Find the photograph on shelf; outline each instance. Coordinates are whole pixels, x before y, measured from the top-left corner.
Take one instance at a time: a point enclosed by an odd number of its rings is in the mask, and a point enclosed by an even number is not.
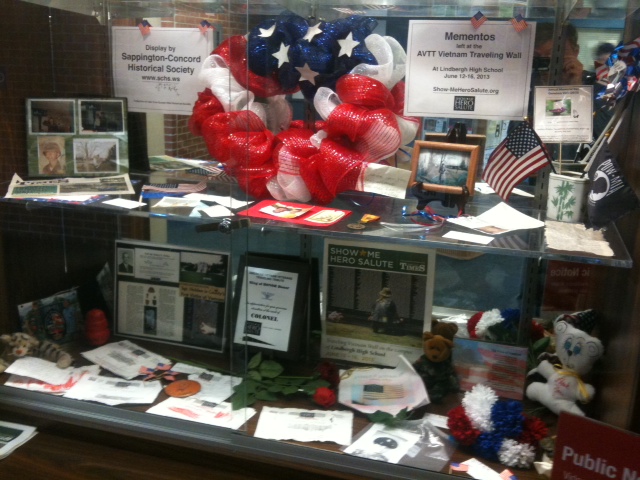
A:
[[[397,366],[401,354],[412,363],[422,355],[422,333],[430,329],[432,312],[436,255],[434,250],[412,247],[397,246],[387,249],[382,244],[326,239],[324,245],[322,339],[322,357],[350,362],[388,366]]]
[[[57,343],[66,343],[76,339],[82,329],[83,319],[79,302],[77,287],[59,292],[50,296],[18,305],[18,311],[22,331],[30,334],[40,340],[48,340]]]
[[[117,241],[115,265],[116,321],[115,334],[205,349],[218,353],[223,351],[226,326],[228,297],[229,255],[225,253],[144,242]]]
[[[302,351],[309,299],[310,266],[308,262],[280,257],[274,257],[249,254],[241,257],[234,301],[235,323],[234,344],[272,352],[277,356],[283,358],[296,359]]]
[[[481,148],[480,144],[472,145],[440,142],[416,141],[413,148],[410,186],[420,182],[423,190],[428,191],[462,195],[467,192],[472,194],[474,190]]]
[[[129,169],[127,125],[126,121],[127,107],[126,99],[122,98],[115,99],[31,98],[26,100],[27,122],[28,173],[30,177],[62,177],[127,173]]]

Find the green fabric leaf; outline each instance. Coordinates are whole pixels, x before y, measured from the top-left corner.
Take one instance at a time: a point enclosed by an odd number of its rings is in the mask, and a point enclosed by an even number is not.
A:
[[[282,389],[282,393],[285,395],[289,395],[297,393],[299,391],[299,387],[297,386],[284,386]]]
[[[259,366],[262,361],[262,354],[263,353],[259,352],[251,358],[247,366],[248,369],[255,369]]]
[[[266,390],[262,390],[256,393],[256,398],[257,400],[270,401],[275,401],[278,399],[277,396],[272,393],[271,393]]]
[[[265,378],[274,378],[280,375],[285,369],[277,362],[272,360],[265,360],[260,364],[259,369],[260,374]]]

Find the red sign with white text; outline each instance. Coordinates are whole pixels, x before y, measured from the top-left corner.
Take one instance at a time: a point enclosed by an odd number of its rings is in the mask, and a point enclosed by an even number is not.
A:
[[[640,480],[640,435],[635,434],[588,418],[564,412],[559,417],[558,429],[551,480]]]

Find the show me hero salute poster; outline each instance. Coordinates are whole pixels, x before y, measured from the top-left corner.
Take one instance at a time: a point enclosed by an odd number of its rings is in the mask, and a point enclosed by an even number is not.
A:
[[[345,361],[396,367],[399,362],[399,355],[403,355],[410,362],[417,360],[422,353],[422,332],[430,330],[432,310],[436,254],[435,250],[397,245],[392,248],[385,248],[381,243],[355,242],[326,239],[324,254],[323,324],[322,357]]]
[[[488,21],[476,30],[469,21],[418,20],[409,22],[404,115],[415,116],[522,120],[527,113],[535,32],[535,22],[528,23],[528,28],[518,33],[509,21]]]

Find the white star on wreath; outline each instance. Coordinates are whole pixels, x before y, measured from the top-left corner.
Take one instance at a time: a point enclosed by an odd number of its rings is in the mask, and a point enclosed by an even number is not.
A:
[[[260,32],[259,37],[266,38],[271,37],[275,30],[276,26],[275,24],[268,29],[259,28]]]
[[[341,48],[338,56],[346,55],[349,57],[351,57],[353,49],[361,43],[354,40],[351,31],[344,40],[337,40]]]
[[[304,37],[303,36],[303,40],[312,41],[313,38],[323,32],[320,28],[320,23],[316,24],[316,25],[309,27]]]
[[[281,43],[280,47],[278,52],[272,54],[272,56],[278,59],[278,68],[282,66],[283,64],[288,63],[288,53],[290,46],[285,46],[284,43]]]
[[[300,73],[301,74],[301,78],[308,81],[313,85],[315,85],[315,77],[320,74],[317,72],[312,71],[307,63],[305,63],[304,67],[295,67]]]

